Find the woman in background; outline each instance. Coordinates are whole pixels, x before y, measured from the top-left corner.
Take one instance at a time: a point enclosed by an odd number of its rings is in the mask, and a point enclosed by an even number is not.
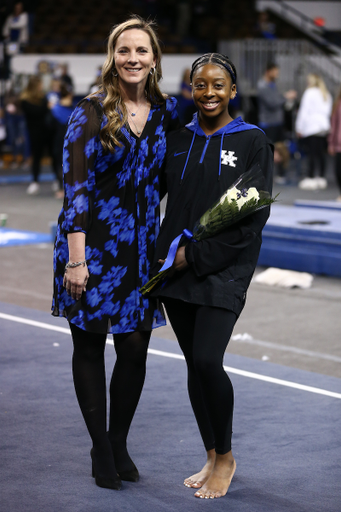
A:
[[[335,157],[335,174],[338,187],[339,191],[339,196],[337,197],[337,201],[341,201],[341,88],[333,107],[333,110],[331,120],[331,128],[330,133],[328,139],[328,150],[329,154]]]
[[[63,152],[64,138],[66,133],[68,122],[73,110],[73,99],[72,88],[66,84],[62,83],[60,87],[60,97],[59,102],[54,105],[51,109],[51,114],[54,121],[54,138],[53,149],[54,157],[56,161],[56,165],[58,169],[58,173],[57,177],[58,181],[58,188],[55,193],[55,197],[58,199],[63,199],[64,195],[63,186],[62,163],[63,157]]]
[[[29,138],[32,160],[32,181],[27,189],[27,193],[31,195],[39,193],[40,187],[39,182],[39,178],[41,170],[41,161],[44,151],[46,136],[46,122],[49,111],[47,99],[43,90],[41,78],[34,75],[29,78],[27,86],[23,91],[20,97],[21,101],[21,107],[25,117]]]
[[[298,137],[302,139],[302,144],[307,153],[308,159],[308,176],[299,182],[299,188],[308,190],[325,189],[328,185],[325,177],[327,138],[330,128],[330,119],[332,107],[332,99],[322,78],[316,74],[309,74],[307,77],[307,87],[302,96],[297,115],[295,129]]]

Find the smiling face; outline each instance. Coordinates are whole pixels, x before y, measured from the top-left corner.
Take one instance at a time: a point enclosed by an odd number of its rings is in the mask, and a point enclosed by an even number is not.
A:
[[[194,73],[192,81],[192,92],[194,102],[199,111],[199,118],[212,122],[215,120],[219,125],[219,127],[229,123],[232,119],[228,112],[228,107],[229,101],[235,97],[236,93],[236,86],[232,82],[230,75],[225,69],[215,64],[209,63],[197,68]]]
[[[119,76],[119,80],[125,84],[141,84],[145,86],[150,70],[155,67],[156,61],[153,52],[149,35],[144,31],[140,29],[131,29],[123,31],[117,39],[114,51],[115,68]]]

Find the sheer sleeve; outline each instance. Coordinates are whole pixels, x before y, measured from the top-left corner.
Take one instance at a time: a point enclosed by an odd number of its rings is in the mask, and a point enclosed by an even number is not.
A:
[[[176,98],[172,97],[168,97],[166,101],[166,108],[169,113],[170,111],[170,121],[166,132],[168,133],[181,127],[181,125],[178,114],[177,107],[177,102]]]
[[[63,160],[63,171],[65,195],[64,203],[63,207],[64,211],[64,219],[62,224],[62,228],[65,233],[80,232],[87,232],[91,223],[92,199],[94,193],[95,181],[95,163],[99,141],[99,134],[101,118],[99,110],[101,107],[92,100],[85,99],[77,105],[70,118],[64,141]]]

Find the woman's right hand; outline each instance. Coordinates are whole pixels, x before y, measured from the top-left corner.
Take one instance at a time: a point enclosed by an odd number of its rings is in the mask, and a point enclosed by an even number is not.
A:
[[[86,286],[89,276],[87,265],[82,265],[75,267],[66,269],[64,276],[63,284],[69,296],[71,294],[71,298],[75,300],[80,300],[83,291],[86,291]]]

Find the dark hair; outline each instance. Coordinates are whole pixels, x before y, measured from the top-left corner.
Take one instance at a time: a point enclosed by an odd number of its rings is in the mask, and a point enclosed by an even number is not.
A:
[[[73,93],[73,91],[72,87],[64,82],[61,83],[60,92],[60,98],[64,98],[68,96]]]
[[[269,62],[266,67],[266,71],[269,71],[273,69],[277,69],[279,67],[276,63],[272,62]]]
[[[234,85],[236,83],[237,75],[236,69],[234,65],[230,59],[226,56],[222,54],[216,53],[206,53],[197,59],[193,62],[191,71],[190,76],[190,81],[192,82],[193,75],[196,69],[200,66],[202,66],[210,63],[215,64],[219,66],[224,68],[230,75]]]

